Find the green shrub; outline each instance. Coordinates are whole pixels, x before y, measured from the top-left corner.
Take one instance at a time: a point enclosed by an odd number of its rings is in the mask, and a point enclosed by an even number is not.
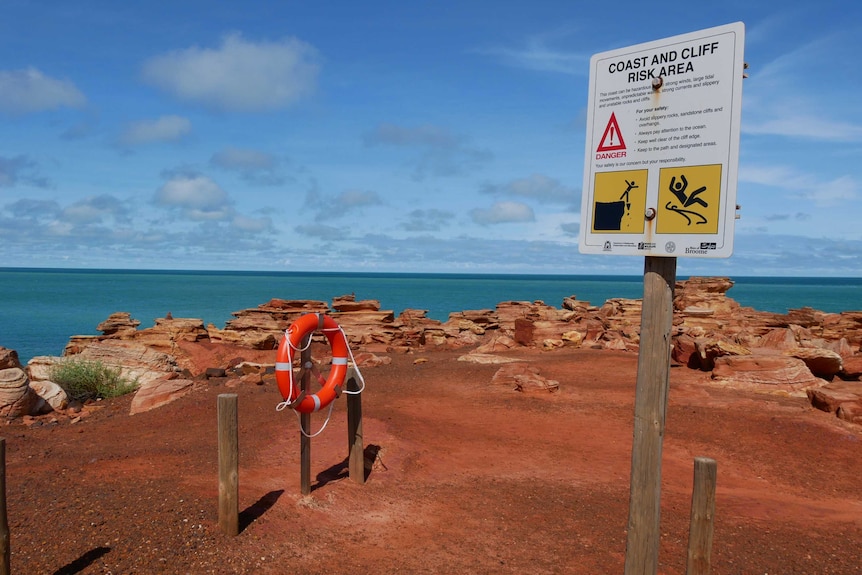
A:
[[[50,373],[51,380],[61,386],[72,398],[80,400],[117,397],[128,393],[136,389],[136,382],[130,381],[121,376],[121,369],[105,366],[101,361],[91,361],[83,359],[67,359],[52,366]]]

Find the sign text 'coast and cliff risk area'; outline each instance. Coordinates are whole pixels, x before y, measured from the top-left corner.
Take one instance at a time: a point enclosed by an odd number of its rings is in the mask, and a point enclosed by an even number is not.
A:
[[[728,257],[732,254],[743,72],[744,24],[737,23],[594,55],[591,61],[585,164],[579,249],[583,253],[668,256]]]

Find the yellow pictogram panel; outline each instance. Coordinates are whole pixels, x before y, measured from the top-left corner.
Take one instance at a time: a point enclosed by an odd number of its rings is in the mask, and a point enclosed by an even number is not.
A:
[[[592,232],[643,234],[645,222],[644,215],[646,205],[646,194],[648,170],[629,170],[610,172],[596,172],[594,180]]]
[[[656,231],[660,234],[717,234],[719,227],[719,212],[721,196],[721,164],[664,168],[660,170],[659,179],[658,204],[656,219]]]

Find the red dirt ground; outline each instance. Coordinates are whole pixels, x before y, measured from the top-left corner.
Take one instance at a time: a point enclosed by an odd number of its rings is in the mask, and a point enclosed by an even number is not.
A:
[[[271,376],[261,386],[214,379],[192,394],[151,412],[129,416],[130,397],[101,402],[77,423],[62,414],[10,422],[2,432],[7,442],[7,493],[14,574],[120,574],[525,573],[622,574],[625,554],[637,355],[632,353],[588,350],[530,351],[507,354],[531,360],[543,376],[560,382],[560,393],[541,397],[489,386],[497,367],[456,361],[463,351],[393,356],[391,365],[363,369],[367,384],[363,400],[365,452],[378,452],[365,486],[348,479],[345,400],[339,399],[327,429],[312,441],[312,494],[301,496],[298,420],[293,413],[274,411],[280,398]],[[736,391],[709,383],[708,374],[673,368],[663,458],[660,574],[685,574],[694,456],[715,458],[718,474],[712,573],[718,575],[862,574],[862,429],[811,408],[805,399]],[[240,453],[240,535],[231,538],[218,530],[217,395],[238,393]],[[201,348],[201,367],[225,364],[208,348]],[[219,349],[271,364],[273,354]],[[312,426],[319,427],[324,417],[315,415]]]

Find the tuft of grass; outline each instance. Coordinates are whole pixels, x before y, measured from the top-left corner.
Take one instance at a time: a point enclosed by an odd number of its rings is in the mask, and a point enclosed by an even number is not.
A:
[[[137,388],[137,383],[122,377],[120,369],[107,366],[101,362],[82,359],[68,359],[51,367],[50,374],[51,380],[61,386],[67,393],[71,397],[78,400],[112,398],[124,395],[133,391]]]

